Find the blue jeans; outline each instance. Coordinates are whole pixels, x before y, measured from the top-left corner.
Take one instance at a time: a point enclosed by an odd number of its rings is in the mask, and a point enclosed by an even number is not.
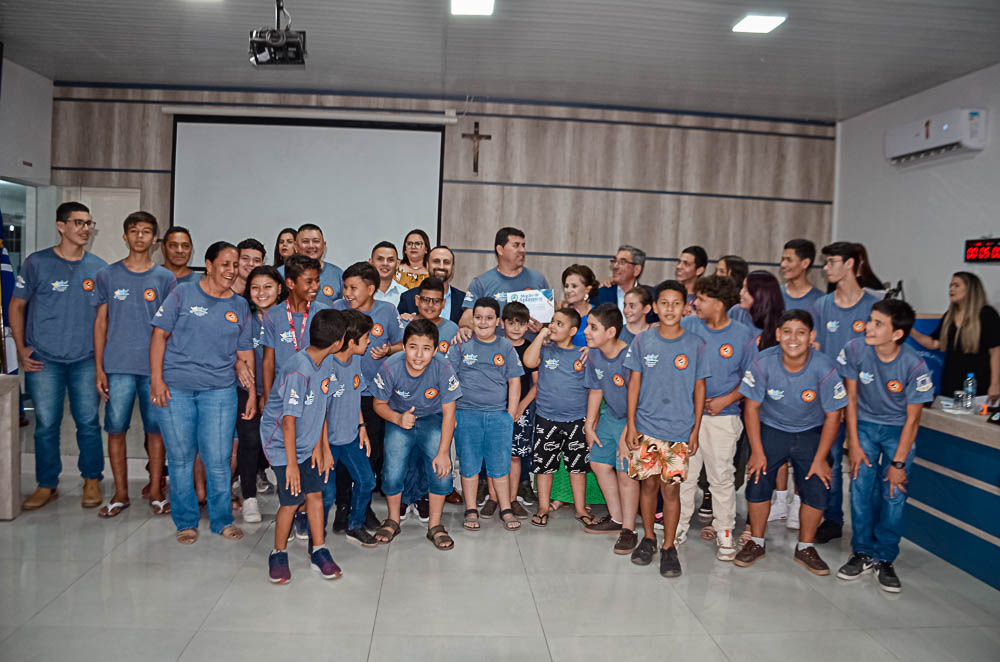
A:
[[[823,519],[842,526],[844,521],[843,504],[843,475],[842,466],[844,450],[845,432],[845,426],[841,424],[828,456],[832,469],[831,486],[829,490]]]
[[[171,515],[178,530],[197,529],[200,515],[193,479],[193,466],[196,455],[201,457],[206,470],[207,500],[210,528],[213,533],[219,533],[233,522],[230,495],[230,463],[234,428],[237,415],[237,397],[236,386],[219,389],[195,391],[170,388],[171,397],[166,408],[159,409],[159,422],[165,446],[170,472]]]
[[[501,478],[510,474],[514,422],[506,410],[494,411],[486,411],[466,409],[457,409],[457,425],[454,438],[462,478],[470,478],[479,474],[484,462],[488,476],[492,478]]]
[[[385,450],[383,464],[383,491],[388,498],[402,493],[411,451],[422,457],[429,484],[429,493],[442,496],[450,494],[452,487],[452,477],[450,471],[445,477],[437,477],[432,467],[432,460],[437,455],[441,438],[442,414],[435,414],[416,419],[413,429],[406,430],[390,422],[386,423],[384,446]]]
[[[329,446],[336,466],[344,465],[353,481],[353,488],[351,494],[351,508],[348,520],[348,530],[355,530],[363,527],[367,510],[370,504],[372,492],[375,487],[375,475],[371,468],[369,459],[364,450],[359,448],[359,437],[347,444]],[[336,477],[332,474],[323,489],[324,514],[328,514],[329,510],[336,502],[337,486]]]
[[[103,443],[99,421],[99,395],[96,388],[96,371],[93,357],[68,364],[44,359],[42,371],[25,373],[26,387],[35,405],[36,426],[34,436],[35,445],[36,479],[39,487],[54,489],[58,486],[62,466],[60,452],[60,430],[64,409],[65,398],[68,391],[71,414],[77,427],[77,442],[79,449],[78,468],[83,478],[102,480],[104,461]],[[33,357],[42,360],[37,354]]]
[[[416,453],[411,453],[404,481],[402,499],[402,503],[411,504],[428,497],[429,487],[423,456]]]
[[[145,434],[160,434],[154,405],[150,402],[150,377],[130,374],[108,374],[109,399],[106,404],[104,426],[108,434],[125,434],[129,429],[135,400],[138,395],[139,409]]]
[[[903,529],[903,513],[907,494],[901,490],[896,490],[893,496],[889,496],[889,484],[885,479],[899,443],[902,427],[876,424],[858,421],[859,444],[872,465],[860,464],[857,477],[851,484],[851,508],[853,533],[851,543],[853,552],[866,554],[880,561],[893,562],[899,554],[899,542]],[[915,446],[910,449],[905,462],[908,476],[915,453]]]

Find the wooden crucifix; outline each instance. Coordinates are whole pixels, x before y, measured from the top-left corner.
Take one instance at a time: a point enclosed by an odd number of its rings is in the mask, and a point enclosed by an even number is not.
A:
[[[485,140],[491,140],[492,136],[489,134],[481,134],[479,131],[479,122],[475,120],[473,133],[462,133],[462,139],[469,139],[473,141],[473,173],[478,174],[479,161],[480,141]]]

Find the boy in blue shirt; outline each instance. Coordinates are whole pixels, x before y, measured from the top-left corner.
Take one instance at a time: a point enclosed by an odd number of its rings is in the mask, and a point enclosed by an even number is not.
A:
[[[825,259],[824,268],[828,281],[836,286],[835,291],[816,300],[811,310],[816,332],[816,340],[822,353],[832,359],[837,359],[848,340],[864,337],[866,323],[873,305],[878,300],[861,287],[858,281],[861,257],[856,245],[849,242],[836,242],[822,248]],[[843,519],[843,480],[842,465],[845,430],[842,422],[831,450],[830,459],[834,476],[822,523],[816,533],[816,542],[821,544],[842,536]]]
[[[933,384],[927,364],[912,348],[904,344],[915,320],[914,310],[904,301],[889,299],[874,303],[863,339],[849,340],[838,360],[848,395],[847,419],[849,463],[851,473],[852,555],[836,574],[840,579],[853,580],[873,569],[882,589],[889,592],[900,592],[901,584],[892,565],[898,554],[903,525],[903,511],[907,495],[905,487],[915,451],[915,440],[924,404],[933,401]]]
[[[510,481],[512,510],[519,519],[526,519],[529,515],[523,506],[534,505],[536,498],[531,488],[530,475],[534,431],[538,369],[529,370],[523,367],[523,357],[530,343],[525,338],[530,321],[529,309],[521,302],[512,302],[502,308],[501,318],[504,335],[514,348],[525,372],[520,379],[521,383],[519,401],[514,410],[514,421],[511,457]],[[489,498],[494,498],[496,494],[491,494]]]
[[[810,310],[814,302],[823,296],[823,292],[811,284],[808,277],[810,268],[814,265],[816,256],[816,247],[812,241],[805,239],[792,239],[785,243],[780,262],[780,269],[781,275],[785,282],[781,289],[786,310],[797,309]]]
[[[447,357],[463,388],[463,397],[457,401],[457,425],[455,437],[465,503],[464,526],[469,531],[479,531],[480,525],[476,501],[478,477],[484,463],[500,504],[500,515],[506,530],[519,530],[520,524],[511,508],[511,492],[509,482],[514,416],[520,397],[520,378],[524,371],[516,352],[508,340],[496,335],[500,311],[499,303],[493,298],[482,297],[473,306],[473,338],[451,347]]]
[[[375,486],[375,477],[368,460],[371,450],[370,442],[361,412],[361,395],[367,385],[361,366],[361,358],[367,351],[372,324],[371,319],[359,311],[348,310],[340,312],[345,324],[344,344],[330,359],[331,383],[327,408],[327,427],[331,456],[336,466],[346,470],[353,482],[351,504],[346,533],[347,541],[368,548],[377,546],[378,542],[365,526],[370,508],[371,496]],[[335,502],[337,480],[329,480],[324,489],[324,516]]]
[[[380,366],[373,380],[376,413],[386,421],[383,487],[388,507],[388,515],[376,532],[379,543],[390,543],[400,532],[400,509],[403,486],[410,453],[423,455],[430,484],[428,539],[441,551],[453,549],[454,542],[440,522],[445,498],[452,490],[450,451],[456,420],[456,401],[462,394],[460,383],[447,359],[437,354],[439,340],[437,327],[427,319],[417,319],[406,327],[403,338],[404,351],[389,358]]]
[[[325,546],[323,515],[323,487],[333,463],[327,439],[328,427],[325,421],[328,397],[333,386],[330,356],[342,347],[345,330],[344,321],[338,311],[324,310],[317,314],[310,325],[311,344],[295,355],[285,364],[267,402],[261,418],[261,435],[264,451],[277,477],[279,508],[276,518],[274,539],[275,545],[269,557],[269,578],[272,583],[284,584],[291,580],[286,548],[295,515],[301,505],[305,503],[311,535],[309,549],[311,566],[327,580],[341,577],[341,570]]]
[[[795,560],[817,575],[829,575],[829,568],[815,550],[814,540],[833,476],[827,458],[839,425],[841,409],[847,406],[847,394],[834,361],[825,355],[810,348],[816,337],[810,313],[796,309],[783,313],[776,333],[779,345],[760,352],[752,359],[740,385],[740,393],[745,396],[745,421],[751,452],[746,468],[747,476],[746,494],[751,535],[734,560],[736,566],[747,567],[765,556],[765,533],[778,469],[790,460],[793,466],[796,488],[801,500],[799,537],[794,556]]]
[[[581,322],[580,316],[574,309],[566,307],[555,312],[551,322],[541,330],[525,352],[523,360],[525,369],[539,369],[537,386],[535,434],[533,453],[533,463],[537,481],[538,509],[531,521],[534,526],[545,527],[548,523],[553,475],[558,470],[560,457],[564,460],[569,476],[574,502],[576,519],[585,526],[595,522],[586,509],[586,474],[589,469],[589,457],[584,426],[587,409],[587,389],[584,383],[584,365],[579,349],[571,343]]]
[[[349,266],[343,274],[344,298],[334,302],[334,310],[354,309],[366,315],[373,321],[368,349],[361,357],[361,368],[366,384],[361,400],[362,412],[371,447],[369,461],[376,478],[376,489],[380,489],[384,450],[385,420],[374,412],[374,379],[379,369],[387,357],[402,350],[403,324],[395,307],[389,302],[375,300],[374,295],[380,282],[378,271],[369,262],[358,262]],[[345,530],[348,522],[352,493],[350,476],[345,467],[336,471],[337,487],[337,507],[333,527],[334,532]],[[370,513],[366,519],[366,526],[373,528],[378,527],[378,520]]]
[[[95,226],[87,206],[77,202],[65,202],[56,209],[56,227],[61,239],[56,246],[34,253],[25,259],[15,285],[9,308],[11,332],[17,350],[19,365],[24,370],[26,387],[35,405],[35,453],[37,489],[24,501],[23,508],[29,510],[40,508],[56,497],[61,466],[60,449],[60,430],[67,392],[77,430],[77,443],[80,450],[78,466],[84,481],[82,507],[96,507],[102,503],[101,483],[104,460],[98,413],[99,399],[95,387],[96,373],[94,357],[93,328],[96,310],[92,305],[97,273],[107,263],[85,250]]]
[[[682,484],[680,490],[681,510],[676,542],[681,545],[686,539],[691,517],[695,508],[695,493],[697,478],[704,466],[710,488],[713,519],[712,528],[717,547],[717,558],[722,561],[732,561],[738,551],[732,533],[735,525],[736,507],[734,458],[738,441],[743,430],[739,406],[743,396],[738,392],[744,366],[748,357],[757,354],[754,342],[756,332],[743,324],[729,318],[725,311],[739,299],[738,287],[730,277],[708,276],[695,281],[696,316],[684,317],[681,326],[706,340],[705,357],[710,375],[706,381],[706,400],[699,433],[699,453],[689,458],[689,476]]]
[[[628,387],[626,445],[628,449],[628,474],[631,479],[641,481],[640,506],[645,536],[632,553],[631,561],[638,565],[650,565],[657,543],[654,527],[658,492],[662,494],[664,539],[660,554],[660,575],[669,578],[680,577],[681,569],[674,541],[680,514],[679,490],[688,473],[688,457],[698,451],[698,440],[705,399],[705,381],[710,375],[704,355],[706,342],[700,337],[683,329],[681,322],[687,303],[687,288],[678,281],[666,280],[654,289],[654,308],[660,323],[636,336],[627,352],[624,367],[632,371]],[[624,522],[634,521],[634,512],[623,512]]]
[[[590,465],[604,496],[609,514],[593,524],[584,527],[587,533],[602,534],[618,534],[624,530],[633,531],[635,521],[624,523],[622,515],[622,502],[628,500],[633,514],[637,508],[639,496],[638,485],[625,474],[616,471],[618,452],[625,433],[627,412],[627,385],[632,373],[623,366],[629,345],[619,339],[623,326],[623,316],[615,304],[606,303],[593,308],[589,314],[585,335],[589,352],[586,364],[584,383],[588,390],[587,413],[584,428],[590,455]]]
[[[169,501],[164,498],[162,484],[165,450],[150,398],[150,370],[149,366],[150,324],[163,299],[176,287],[176,279],[171,272],[153,262],[149,255],[158,235],[157,220],[150,214],[141,211],[130,214],[124,221],[124,239],[130,254],[124,259],[106,267],[97,273],[93,305],[98,309],[94,326],[95,362],[98,394],[106,403],[104,427],[108,435],[108,455],[116,489],[108,504],[97,512],[103,518],[115,517],[129,505],[126,451],[126,437],[136,396],[146,436],[151,507],[156,515],[169,513]]]

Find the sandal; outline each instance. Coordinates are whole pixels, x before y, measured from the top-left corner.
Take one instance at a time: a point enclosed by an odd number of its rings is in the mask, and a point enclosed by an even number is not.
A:
[[[454,541],[448,534],[444,526],[440,524],[429,529],[426,535],[427,539],[433,543],[436,549],[443,551],[451,550],[454,546]]]
[[[536,514],[532,516],[531,521],[532,525],[539,527],[546,527],[548,522],[549,516],[547,512],[546,514]]]
[[[222,530],[221,534],[225,539],[234,541],[242,539],[244,536],[243,531],[239,528],[233,525],[229,525]]]
[[[474,508],[465,510],[463,526],[466,529],[472,531],[480,531],[479,512]]]
[[[185,529],[177,532],[176,537],[178,543],[186,545],[194,544],[198,538],[198,529]]]
[[[169,499],[165,499],[161,500],[155,500],[150,502],[154,515],[165,515],[170,513],[170,503]]]
[[[118,516],[123,510],[128,508],[131,504],[127,501],[123,502],[115,501],[101,508],[98,512],[98,517],[109,519]]]
[[[375,532],[376,539],[379,544],[390,544],[396,536],[398,536],[401,530],[399,522],[386,518]]]
[[[505,530],[510,531],[514,531],[520,529],[521,523],[514,515],[512,509],[505,509],[500,511],[500,517],[503,523]]]
[[[717,536],[715,531],[712,525],[709,525],[702,528],[700,532],[700,539],[708,541],[715,541]]]
[[[593,526],[596,522],[592,516],[588,512],[587,514],[574,516],[576,520],[585,526]]]

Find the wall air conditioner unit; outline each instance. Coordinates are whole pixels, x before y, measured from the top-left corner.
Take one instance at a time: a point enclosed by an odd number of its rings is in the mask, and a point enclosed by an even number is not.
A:
[[[923,163],[936,158],[980,151],[985,148],[987,139],[987,110],[964,108],[947,111],[912,122],[887,129],[884,138],[885,157],[895,166],[908,166]]]

